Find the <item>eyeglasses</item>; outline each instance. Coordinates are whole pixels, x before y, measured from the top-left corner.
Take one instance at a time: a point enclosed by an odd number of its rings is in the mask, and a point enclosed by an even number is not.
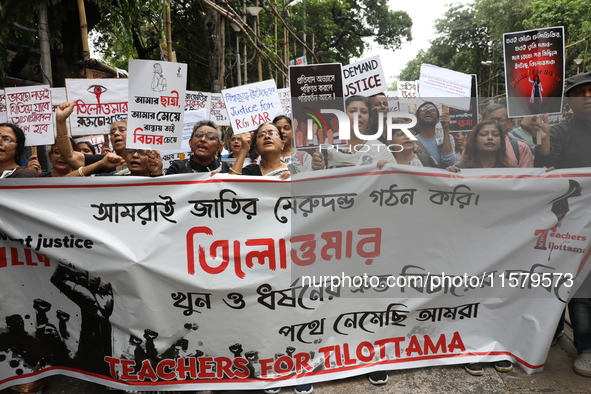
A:
[[[419,112],[423,112],[430,111],[437,112],[437,108],[432,106],[427,106],[425,107],[421,107],[419,110]]]
[[[257,134],[257,139],[265,138],[266,136],[273,137],[277,137],[280,135],[278,131],[274,130],[270,130],[268,131],[259,131]]]
[[[51,149],[50,154],[56,157],[61,157],[61,154],[59,150],[55,149],[56,150],[52,150]]]
[[[136,153],[140,156],[147,156],[147,151],[146,151],[142,149],[127,149],[127,155],[132,156],[136,154]]]
[[[218,136],[212,133],[198,132],[197,132],[193,134],[193,136],[194,138],[201,139],[205,137],[208,141],[214,141],[218,140]]]
[[[0,138],[0,142],[1,140],[4,145],[10,144],[16,142],[11,138],[7,136],[3,136],[1,137]]]
[[[231,140],[231,142],[242,141],[241,137],[232,137]]]
[[[498,123],[503,123],[509,120],[508,118],[498,117],[494,117],[496,118],[490,118],[486,120],[489,120],[494,121]]]

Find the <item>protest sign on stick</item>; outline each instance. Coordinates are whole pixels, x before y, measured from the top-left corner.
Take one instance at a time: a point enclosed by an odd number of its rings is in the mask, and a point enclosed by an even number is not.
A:
[[[222,98],[222,93],[211,93],[211,105],[209,119],[213,121],[216,125],[221,126],[230,126],[230,119],[227,112],[225,103]]]
[[[478,122],[478,105],[477,82],[476,75],[471,75],[472,79],[471,88],[470,109],[464,110],[453,108],[449,108],[450,122],[450,131],[468,131],[475,127]]]
[[[353,63],[342,68],[344,89],[344,97],[348,97],[354,95],[360,95],[368,97],[375,94],[383,92],[387,90],[386,82],[387,80],[382,68],[379,56],[376,56]]]
[[[321,144],[330,144],[342,142],[338,139],[339,123],[335,115],[321,111],[326,110],[333,110],[344,111],[342,72],[341,64],[335,63],[333,64],[322,64],[302,66],[291,66],[289,71],[295,147],[317,146]]]
[[[472,79],[471,75],[461,73],[451,70],[427,64],[422,64],[421,68],[419,84],[419,95],[422,99],[458,109],[465,110],[469,110],[470,106],[471,87]]]
[[[204,110],[209,114],[211,106],[211,93],[196,91],[186,91],[185,98],[185,111],[189,111]]]
[[[5,123],[7,122],[6,97],[5,91],[2,89],[0,89],[0,121],[1,123]]]
[[[128,79],[66,79],[66,93],[69,101],[76,101],[76,106],[70,118],[70,125],[73,136],[79,136],[103,134],[108,134],[110,125],[127,119],[128,115]]]
[[[129,83],[129,112],[127,142],[128,147],[168,150],[180,148],[182,134],[187,72],[187,64],[156,61],[136,60],[130,60],[129,65],[130,76]],[[146,81],[152,81],[148,85]]]
[[[260,125],[264,123],[271,122],[273,118],[283,112],[276,85],[273,79],[264,81],[222,90],[222,95],[234,134],[238,134],[249,131],[253,131]]]
[[[49,85],[38,85],[38,86],[11,88],[6,88],[7,117],[9,122],[18,125],[24,132],[26,136],[26,146],[32,146],[54,143],[54,138],[52,124],[52,110],[51,93]]]
[[[281,104],[283,111],[283,115],[284,115],[290,118],[290,119],[293,118],[291,100],[290,88],[281,88],[283,89],[278,89],[278,93],[280,98]]]
[[[542,114],[547,113],[560,113],[562,109],[562,96],[564,80],[564,27],[551,27],[540,29],[503,34],[503,40],[506,90],[508,113],[509,117],[516,117]]]

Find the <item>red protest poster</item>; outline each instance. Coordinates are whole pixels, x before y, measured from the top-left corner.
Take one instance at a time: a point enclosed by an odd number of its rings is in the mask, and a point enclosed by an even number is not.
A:
[[[564,27],[553,27],[512,33],[503,34],[505,68],[506,88],[508,112],[510,117],[516,117],[552,113],[560,113],[562,109],[562,98],[564,78]]]

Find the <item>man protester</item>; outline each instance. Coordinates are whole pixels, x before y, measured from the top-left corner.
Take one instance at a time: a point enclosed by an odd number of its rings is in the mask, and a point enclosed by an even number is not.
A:
[[[500,125],[505,139],[506,151],[507,156],[514,167],[525,168],[530,168],[534,166],[533,156],[529,145],[524,141],[509,135],[513,125],[512,121],[508,117],[507,108],[500,104],[491,104],[486,107],[482,115],[482,120],[494,120]]]
[[[440,118],[438,109],[434,103],[427,101],[420,105],[416,112],[417,124],[415,128],[417,132],[417,144],[421,148],[422,152],[427,153],[433,157],[439,165],[440,168],[446,168],[455,164],[455,146],[454,141],[449,132],[450,118],[448,113],[442,113]],[[436,126],[439,122],[443,129],[443,134],[437,131]]]
[[[88,155],[81,152],[74,151],[68,133],[66,119],[71,115],[76,104],[75,101],[61,103],[56,109],[56,127],[57,129],[56,142],[62,158],[72,169],[80,169],[103,160],[104,155]],[[117,155],[120,159],[114,167],[103,167],[100,172],[108,173],[112,172],[115,175],[128,175],[130,172],[125,163],[123,158],[126,157],[126,139],[127,121],[121,121],[112,124],[110,128],[110,141]]]
[[[193,128],[193,132],[189,142],[192,153],[191,158],[183,160],[176,160],[172,162],[165,175],[179,174],[182,173],[217,172],[226,173],[231,172],[230,167],[227,162],[221,162],[216,159],[223,146],[223,139],[222,134],[216,124],[208,120],[203,120],[196,123]]]
[[[569,105],[574,115],[561,123],[551,126],[547,123],[547,114],[539,124],[542,136],[542,143],[536,147],[535,162],[536,167],[553,167],[557,169],[570,168],[591,167],[591,156],[589,152],[591,148],[591,72],[583,72],[567,79],[565,85],[566,101]],[[573,367],[576,373],[583,376],[591,377],[591,298],[583,297],[579,294],[575,294],[575,298],[571,299],[568,306],[574,335],[574,344],[579,354],[575,359]],[[588,291],[588,277],[580,290]]]

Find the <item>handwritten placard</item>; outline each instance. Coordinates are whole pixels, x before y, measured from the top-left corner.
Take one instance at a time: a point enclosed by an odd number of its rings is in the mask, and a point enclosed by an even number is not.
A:
[[[187,64],[156,61],[138,60],[130,60],[129,65],[129,113],[127,139],[127,146],[134,148],[145,148],[159,150],[170,150],[180,148],[182,136],[187,72]]]
[[[70,118],[70,124],[73,136],[78,136],[104,134],[108,133],[111,124],[127,119],[128,114],[128,79],[66,79],[66,93],[69,101],[76,101],[76,106]]]
[[[291,98],[290,89],[288,88],[284,88],[282,89],[278,89],[279,99],[280,97],[281,104],[283,111],[283,115],[287,116],[292,119],[292,111]]]
[[[6,99],[6,95],[4,90],[0,88],[0,121],[1,123],[5,123],[9,120],[7,118]]]
[[[210,112],[211,104],[211,93],[206,92],[194,91],[186,91],[185,98],[185,111],[189,111],[204,110],[208,113]]]
[[[344,89],[345,98],[354,95],[370,96],[377,93],[384,92],[387,88],[385,75],[383,71],[379,56],[375,56],[351,64],[342,68],[343,76]]]
[[[222,90],[222,96],[235,134],[241,133],[254,130],[260,125],[267,122],[271,122],[274,117],[283,113],[281,103],[274,79]]]
[[[469,110],[470,106],[471,85],[472,79],[471,75],[427,64],[422,64],[421,69],[419,83],[420,86],[419,95],[423,99],[463,110]]]
[[[49,85],[38,85],[38,86],[11,88],[6,88],[7,117],[9,122],[18,125],[24,132],[26,136],[26,145],[31,146],[47,144],[51,144],[54,140],[52,124],[52,118],[51,93]]]
[[[230,119],[227,112],[225,103],[222,98],[222,93],[211,93],[211,102],[210,115],[209,119],[219,126],[230,126]]]

